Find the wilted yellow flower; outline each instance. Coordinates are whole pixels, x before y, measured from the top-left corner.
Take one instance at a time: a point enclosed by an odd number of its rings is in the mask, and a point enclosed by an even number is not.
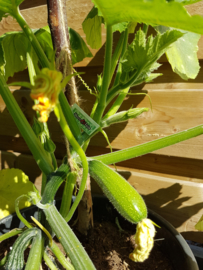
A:
[[[40,115],[39,121],[43,122],[47,122],[50,113],[54,108],[56,105],[58,101],[58,96],[61,90],[62,73],[55,70],[50,70],[47,68],[45,68],[41,70],[41,71],[34,79],[34,86],[32,87],[31,96],[32,99],[38,100],[39,103],[34,105],[33,108],[34,110],[39,111]]]
[[[151,250],[154,244],[155,228],[151,220],[149,219],[143,219],[142,221],[138,223],[136,232],[135,237],[135,242],[136,246],[134,250],[129,256],[130,259],[136,262],[142,262],[148,258]]]

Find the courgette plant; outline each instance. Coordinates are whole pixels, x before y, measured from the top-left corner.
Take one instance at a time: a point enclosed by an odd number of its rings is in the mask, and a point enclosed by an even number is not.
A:
[[[155,232],[153,221],[147,220],[147,209],[144,201],[137,191],[120,175],[108,165],[149,153],[153,151],[194,137],[203,134],[203,124],[182,132],[126,149],[99,156],[87,157],[85,152],[91,139],[96,133],[101,132],[108,139],[104,129],[109,126],[138,116],[149,109],[145,108],[130,108],[126,111],[119,111],[121,106],[132,87],[153,80],[162,74],[153,72],[161,66],[157,61],[165,52],[174,71],[178,73],[183,79],[195,78],[199,71],[199,65],[197,57],[197,43],[203,31],[203,18],[199,16],[190,16],[184,6],[198,1],[194,0],[176,1],[154,0],[150,1],[138,0],[92,0],[94,6],[87,16],[82,25],[89,45],[97,49],[101,47],[101,25],[105,23],[106,39],[103,73],[99,75],[95,91],[89,93],[95,95],[95,102],[90,116],[87,116],[79,106],[74,83],[74,76],[82,77],[73,69],[73,64],[80,61],[85,57],[92,57],[91,53],[82,38],[71,28],[68,32],[66,14],[62,12],[65,6],[66,0],[48,1],[48,7],[51,32],[48,26],[37,30],[31,30],[20,12],[19,6],[24,0],[0,0],[0,18],[10,15],[15,18],[23,31],[7,33],[0,38],[0,93],[21,134],[26,142],[43,175],[41,195],[36,189],[20,196],[15,202],[15,210],[20,220],[24,222],[25,228],[21,230],[16,229],[0,237],[0,241],[15,235],[19,235],[9,255],[2,259],[0,265],[7,270],[29,269],[38,270],[43,259],[50,269],[59,269],[47,254],[48,246],[63,267],[71,270],[96,269],[75,235],[67,223],[72,217],[83,196],[89,174],[94,178],[107,197],[124,218],[133,223],[138,224],[135,238],[137,246],[130,256],[133,261],[143,261],[148,257],[153,244],[153,239]],[[30,82],[20,82],[14,83],[31,89],[31,96],[34,101],[33,108],[36,112],[33,128],[31,127],[10,91],[6,83],[8,77],[28,67]],[[49,133],[47,123],[51,110],[54,112],[69,145],[62,164],[58,167],[54,153],[55,146]],[[23,218],[19,210],[21,199],[25,199],[40,209],[41,213],[38,220],[34,219],[32,224]],[[65,180],[62,202],[60,212],[55,208],[54,201],[55,195],[58,189]],[[52,239],[55,235],[61,243],[70,260],[66,259]],[[78,177],[80,181],[80,186],[73,204],[71,206],[71,199]],[[113,34],[116,30],[120,32],[120,37],[113,52]],[[71,84],[70,101],[68,102],[64,92],[69,82]],[[23,257],[24,251],[31,244],[29,256],[26,265]],[[70,37],[70,46],[67,40],[63,44],[59,31]],[[155,28],[156,34],[148,35],[148,28]],[[129,33],[134,35],[133,42],[129,42]],[[53,24],[50,19],[54,17],[58,24]],[[56,17],[56,5],[58,11],[62,16]],[[85,86],[90,90],[83,80]]]

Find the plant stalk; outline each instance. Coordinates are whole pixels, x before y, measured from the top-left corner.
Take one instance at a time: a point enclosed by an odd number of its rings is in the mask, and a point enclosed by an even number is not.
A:
[[[58,105],[55,109],[54,111],[56,115],[59,120],[59,123],[66,137],[76,153],[77,153],[80,158],[82,165],[83,169],[83,173],[82,177],[81,184],[78,194],[70,210],[66,219],[68,222],[70,220],[78,205],[81,199],[84,192],[88,175],[88,164],[86,156],[84,152],[78,143],[75,139],[66,121],[60,106]]]
[[[184,131],[155,140],[139,145],[122,150],[121,150],[111,153],[103,155],[92,157],[88,159],[93,159],[101,161],[107,165],[116,163],[147,154],[159,149],[184,141],[189,139],[203,134],[203,125],[200,125],[193,128]]]
[[[43,172],[47,175],[53,171],[53,167],[47,154],[39,140],[36,136],[30,125],[21,110],[15,99],[11,93],[10,90],[6,84],[5,80],[2,74],[0,72],[0,93],[12,117],[20,132],[28,146],[33,155],[33,156],[41,170]]]
[[[106,40],[105,57],[103,74],[103,78],[101,92],[100,90],[98,104],[93,118],[95,122],[100,123],[103,113],[106,107],[106,101],[110,79],[111,68],[112,48],[113,37],[112,34],[112,26],[107,25],[106,28]]]

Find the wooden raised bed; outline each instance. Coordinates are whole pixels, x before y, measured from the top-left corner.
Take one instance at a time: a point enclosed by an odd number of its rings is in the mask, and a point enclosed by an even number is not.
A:
[[[118,164],[117,168],[142,195],[150,208],[158,212],[176,227],[186,239],[192,240],[203,243],[203,233],[195,231],[194,226],[203,213],[203,135],[195,138],[132,160]],[[172,72],[167,60],[163,56],[160,71],[164,73],[164,77],[159,77],[155,82],[146,84],[133,89],[137,92],[144,92],[149,94],[152,100],[153,110],[144,114],[139,118],[120,125],[115,125],[108,130],[109,138],[113,148],[116,150],[147,142],[203,123],[203,70],[200,70],[198,77],[194,80],[183,81],[180,77]],[[30,154],[29,150],[21,137],[0,96],[0,147],[1,151],[0,160],[0,168],[15,167],[22,168],[34,183],[40,188],[41,176],[36,164]],[[47,25],[46,0],[28,0],[21,3],[22,13],[32,28],[39,28]],[[69,26],[76,30],[85,38],[82,28],[81,23],[92,6],[91,0],[69,0],[67,9]],[[103,62],[103,46],[99,51],[91,50],[95,56],[94,60],[86,58],[83,62],[76,65],[77,70],[87,72],[83,76],[89,86],[94,87],[96,80],[96,74],[100,72]],[[65,153],[64,138],[56,121],[53,116],[49,121],[50,131],[53,139],[57,146],[56,156],[60,160]],[[29,97],[29,91],[10,88],[29,121],[32,122],[33,113],[31,108],[32,102]],[[88,151],[88,155],[96,155],[109,152],[107,144],[102,135],[98,134],[92,141]],[[86,112],[90,112],[94,99],[84,88],[82,84],[78,82],[82,107]],[[138,107],[149,106],[149,98],[142,96],[130,97],[126,99],[122,109],[127,109],[133,104]],[[9,31],[20,30],[17,23],[9,16],[0,23],[0,35]],[[203,1],[187,7],[191,14],[203,14]],[[8,82],[28,79],[27,71],[16,74],[14,78],[10,78]],[[203,38],[200,39],[198,56],[203,66]],[[96,193],[100,191],[94,182],[92,190]],[[106,37],[103,33],[103,42]]]

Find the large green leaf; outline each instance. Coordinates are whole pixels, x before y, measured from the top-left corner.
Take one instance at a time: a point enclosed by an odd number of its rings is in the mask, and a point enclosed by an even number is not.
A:
[[[71,28],[69,28],[70,44],[71,50],[72,62],[73,64],[77,63],[81,61],[86,57],[93,57],[93,56],[86,44],[80,35],[75,31]]]
[[[0,37],[0,69],[5,76],[6,80],[15,73],[23,70],[27,67],[26,54],[29,47],[29,41],[23,32],[9,32]],[[93,57],[82,38],[73,30],[69,28],[71,48],[73,63],[74,64],[81,61],[86,57]],[[50,61],[54,61],[54,53],[50,31],[48,26],[41,29],[33,31],[35,34],[39,42],[47,56]],[[38,62],[37,55],[33,52],[34,62]]]
[[[166,55],[170,64],[171,64],[173,71],[178,74],[181,78],[186,80],[190,78],[195,79],[198,73],[200,68],[198,59],[197,55],[198,47],[198,42],[201,36],[198,34],[189,32],[181,31],[185,34],[180,38],[169,47],[166,52]],[[157,30],[161,32],[162,33],[166,31],[169,30],[169,27],[159,26]]]
[[[150,70],[154,70],[158,68],[158,64],[156,62],[163,54],[170,45],[183,35],[180,31],[174,30],[168,31],[163,34],[158,33],[156,37],[149,36],[147,40],[144,33],[140,28],[137,32],[133,41],[128,47],[123,59],[122,62],[123,71],[127,73],[130,72],[140,70],[142,69],[143,72],[147,72]]]
[[[71,48],[72,62],[73,64],[77,63],[81,61],[86,57],[91,57],[93,56],[82,38],[78,33],[71,28],[69,28],[70,44]],[[45,52],[47,56],[50,61],[53,60],[54,52],[53,48],[51,35],[50,30],[48,26],[47,26],[38,30],[35,34],[40,44]]]
[[[55,55],[55,53],[53,49],[52,39],[51,36],[49,26],[44,26],[46,27],[41,28],[35,32],[35,35],[37,38],[47,57],[50,61],[54,61]]]
[[[85,19],[82,24],[83,30],[86,35],[86,39],[88,44],[94,49],[99,49],[102,45],[101,26],[103,19],[102,17],[98,15],[98,9],[94,7],[93,7]]]
[[[83,30],[86,35],[86,39],[88,44],[89,45],[94,49],[99,49],[102,45],[102,34],[101,29],[102,22],[104,25],[104,20],[101,13],[98,10],[95,6],[94,6],[89,13],[85,19],[82,24]],[[114,32],[119,31],[120,33],[124,31],[128,27],[128,23],[126,22],[120,22],[120,23],[113,25],[112,31]]]
[[[203,18],[198,15],[190,16],[182,4],[177,2],[167,2],[164,0],[152,0],[148,1],[142,0],[116,0],[112,1],[106,0],[91,0],[95,5],[101,12],[107,24],[112,25],[120,22],[131,21],[142,23],[158,25],[162,25],[193,32],[203,34]]]
[[[10,214],[15,212],[15,200],[20,196],[24,194],[26,194],[30,191],[33,191],[33,183],[29,181],[28,176],[25,175],[22,170],[16,169],[5,169],[0,171],[0,219]],[[19,205],[19,209],[21,209],[30,206],[31,204],[28,200],[24,199],[22,199]]]
[[[28,48],[28,40],[24,33],[20,32],[11,32],[2,36],[0,39],[1,52],[4,54],[0,56],[0,68],[3,72],[5,76],[6,80],[7,80],[9,76],[13,76],[15,72],[17,72],[21,71],[25,69],[27,65],[26,60],[26,52]]]
[[[12,15],[14,10],[16,10],[16,8],[25,0],[0,0],[0,19],[8,13],[11,15]]]

